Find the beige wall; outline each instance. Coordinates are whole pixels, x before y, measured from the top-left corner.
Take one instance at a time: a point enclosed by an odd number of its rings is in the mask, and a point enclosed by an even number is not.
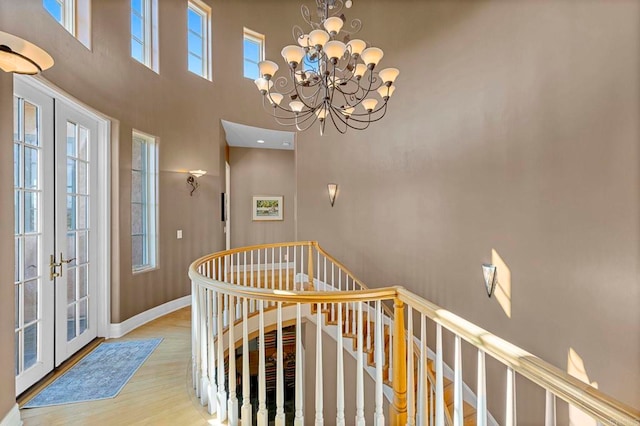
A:
[[[294,233],[295,219],[294,215],[295,197],[295,164],[294,151],[288,150],[260,149],[231,147],[230,152],[231,180],[231,247],[239,247],[257,244],[294,241]],[[284,209],[283,214],[283,221],[252,221],[252,201],[254,195],[283,196]]]
[[[572,347],[583,358],[590,381],[597,381],[602,390],[636,407],[640,398],[640,287],[638,281],[640,258],[639,140],[640,4],[636,1],[520,1],[449,1],[354,2],[353,15],[364,19],[363,38],[386,50],[381,66],[398,66],[401,71],[387,117],[365,132],[349,132],[345,137],[329,131],[323,138],[314,130],[298,135],[298,239],[315,239],[371,286],[400,284],[566,370],[568,350]],[[512,272],[511,318],[507,317],[494,298],[486,298],[480,264],[490,261],[492,248],[500,254]],[[326,201],[326,183],[332,181],[341,185],[334,209]],[[475,359],[469,356],[467,381],[472,384]],[[502,410],[490,391],[488,400],[499,418]],[[504,381],[502,369],[493,384]],[[528,401],[519,398],[518,412]]]

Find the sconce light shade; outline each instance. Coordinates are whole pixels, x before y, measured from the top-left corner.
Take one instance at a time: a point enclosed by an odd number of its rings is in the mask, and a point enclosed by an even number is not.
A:
[[[493,293],[494,289],[497,282],[497,275],[496,266],[492,264],[483,264],[482,266],[485,285],[489,298]]]
[[[204,176],[207,172],[203,170],[190,170],[189,173],[190,174],[187,179],[187,183],[192,187],[192,189],[190,193],[191,197],[195,191],[199,186],[199,183],[197,182],[197,178]]]
[[[53,66],[54,62],[52,57],[42,49],[27,41],[13,35],[0,31],[0,69],[6,72],[10,72],[20,74],[34,75]]]
[[[335,200],[337,193],[338,185],[334,183],[330,183],[327,185],[329,196],[330,201],[332,208],[334,205]]]

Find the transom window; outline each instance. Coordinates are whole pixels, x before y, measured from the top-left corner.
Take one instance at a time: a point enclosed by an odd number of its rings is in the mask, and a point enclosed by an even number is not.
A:
[[[131,57],[155,71],[158,72],[157,19],[157,0],[131,0]]]
[[[248,29],[244,27],[244,43],[243,47],[244,53],[244,77],[254,80],[260,77],[258,63],[264,60],[264,47],[265,37],[261,34]]]
[[[90,39],[90,25],[91,21],[90,14],[90,0],[41,0],[45,10],[71,34],[87,47],[91,48]]]
[[[133,272],[139,272],[157,267],[157,212],[158,208],[157,197],[157,178],[158,170],[156,141],[154,137],[134,131],[133,134],[132,155],[131,215],[132,255],[132,266]]]
[[[43,0],[43,6],[54,18],[57,21],[71,33],[75,35],[75,0]]]
[[[187,15],[188,61],[188,70],[204,78],[211,79],[210,42],[210,33],[211,9],[205,4],[196,0],[190,0],[188,3]]]

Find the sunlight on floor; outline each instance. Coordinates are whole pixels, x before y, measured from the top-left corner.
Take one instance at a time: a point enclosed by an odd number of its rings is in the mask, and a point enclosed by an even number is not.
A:
[[[497,276],[497,284],[494,293],[497,300],[507,317],[511,318],[511,273],[510,269],[502,258],[495,249],[492,249],[492,264],[496,266]]]
[[[589,384],[597,389],[598,387],[597,382],[590,382],[583,360],[573,348],[570,348],[568,353],[567,370],[568,374],[576,378],[585,383]],[[589,416],[580,410],[572,406],[569,406],[569,415],[570,425],[575,426],[596,426],[597,422]]]

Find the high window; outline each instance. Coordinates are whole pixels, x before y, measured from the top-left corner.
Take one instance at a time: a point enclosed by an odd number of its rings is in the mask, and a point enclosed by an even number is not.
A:
[[[210,36],[211,9],[205,4],[197,0],[190,0],[188,3],[187,15],[188,45],[188,70],[207,79],[211,79],[211,49]]]
[[[158,49],[157,42],[158,38],[157,11],[157,0],[131,0],[131,56],[138,61],[155,71],[158,72]]]
[[[43,0],[43,6],[45,10],[71,34],[87,47],[90,48],[90,0]]]
[[[157,219],[158,213],[157,190],[157,176],[158,172],[157,153],[157,145],[154,137],[134,131],[133,135],[132,156],[131,214],[132,256],[132,267],[134,272],[139,272],[157,267]]]
[[[244,77],[254,80],[260,77],[258,63],[264,59],[264,43],[265,39],[263,35],[248,29],[244,27],[244,44],[243,48],[244,52]]]

